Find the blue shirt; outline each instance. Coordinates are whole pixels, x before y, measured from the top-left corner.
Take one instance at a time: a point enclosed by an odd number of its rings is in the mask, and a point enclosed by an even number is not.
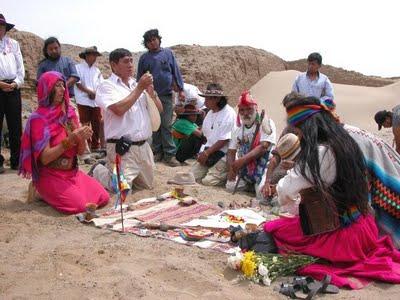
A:
[[[56,71],[64,75],[64,76],[67,81],[70,77],[74,77],[79,80],[80,78],[74,63],[71,58],[63,56],[59,56],[61,57],[57,60],[53,61],[55,60],[46,59],[40,62],[37,72],[37,81],[43,73],[50,71]],[[69,94],[70,96],[74,96],[74,92],[73,87],[72,85],[70,88],[69,86]]]
[[[312,80],[307,76],[307,71],[298,75],[295,80],[292,87],[292,91],[302,94],[308,97],[313,96],[322,100],[330,99],[334,100],[333,86],[329,79],[325,74],[319,73],[316,79]]]
[[[181,74],[177,62],[173,53],[170,49],[166,48],[160,48],[160,50],[156,52],[152,52],[148,51],[141,56],[138,63],[137,76],[137,82],[142,75],[148,71],[152,74],[154,82],[154,87],[156,91],[159,95],[170,95],[172,92],[172,84],[174,80],[180,90],[183,90],[183,82]]]

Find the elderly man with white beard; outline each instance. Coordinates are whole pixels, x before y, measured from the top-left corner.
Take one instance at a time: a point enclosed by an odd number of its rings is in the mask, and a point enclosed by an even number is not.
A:
[[[276,144],[276,128],[273,120],[265,116],[262,122],[257,109],[257,104],[255,100],[248,91],[244,91],[240,97],[238,107],[237,127],[233,133],[229,146],[227,158],[228,168],[228,180],[225,188],[232,193],[239,177],[240,179],[237,190],[255,190],[257,199],[261,200],[262,196],[259,190],[262,185],[264,172],[268,162],[271,149]],[[256,134],[256,127],[259,122],[261,122],[258,132]],[[251,144],[254,137],[254,142],[251,146]]]

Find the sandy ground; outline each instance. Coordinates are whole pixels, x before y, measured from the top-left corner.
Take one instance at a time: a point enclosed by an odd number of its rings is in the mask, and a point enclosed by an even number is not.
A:
[[[15,171],[8,170],[0,178],[0,299],[193,299],[197,298],[212,299],[286,299],[273,289],[280,283],[275,282],[271,288],[244,281],[236,282],[237,273],[226,268],[226,254],[181,245],[168,241],[120,234],[82,225],[72,216],[65,216],[55,211],[43,202],[25,203],[27,193],[28,181],[18,177]],[[348,123],[376,131],[376,126],[370,115],[380,108],[391,108],[394,100],[388,97],[393,95],[399,90],[397,85],[380,88],[382,99],[364,98],[365,94],[376,93],[370,88],[364,88],[335,85],[338,96],[350,95],[355,91],[362,97],[348,102],[338,100],[339,112],[349,119]],[[270,79],[264,79],[253,88],[253,92],[268,105],[268,111],[281,129],[284,123],[283,113],[279,103],[291,84],[296,72],[290,71],[270,74]],[[339,294],[334,296],[323,296],[327,299],[397,299],[400,292],[400,286],[378,283],[374,283],[359,291],[341,290]],[[233,200],[248,204],[253,196],[247,194],[239,193],[233,196],[222,189],[197,186],[184,189],[185,191],[203,201],[215,203],[222,201],[227,205]],[[177,170],[188,170],[189,166],[184,166],[173,169],[162,164],[157,164],[154,190],[138,192],[129,196],[129,202],[167,192],[171,187],[165,183]],[[385,139],[390,140],[390,131],[379,132]]]

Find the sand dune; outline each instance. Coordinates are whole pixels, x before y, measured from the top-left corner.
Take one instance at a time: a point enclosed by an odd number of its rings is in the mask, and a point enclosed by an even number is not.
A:
[[[334,84],[335,100],[337,104],[337,112],[343,122],[354,125],[369,131],[377,133],[377,126],[373,118],[376,111],[383,109],[390,109],[400,103],[400,82],[383,87],[367,87],[338,84]],[[267,112],[274,120],[278,126],[278,130],[282,129],[285,123],[285,112],[281,104],[283,98],[291,89],[293,82],[299,71],[292,71],[272,72],[265,76],[251,88],[251,92],[255,96],[259,103],[261,108],[265,108]],[[381,136],[390,138],[391,132],[389,128],[380,132]]]

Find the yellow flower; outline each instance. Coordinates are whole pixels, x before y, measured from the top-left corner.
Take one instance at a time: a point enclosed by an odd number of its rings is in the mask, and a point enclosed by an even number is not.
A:
[[[253,251],[249,251],[244,254],[243,262],[242,260],[241,270],[247,278],[250,278],[254,276],[256,272],[257,267],[256,260],[256,256],[254,252]]]

